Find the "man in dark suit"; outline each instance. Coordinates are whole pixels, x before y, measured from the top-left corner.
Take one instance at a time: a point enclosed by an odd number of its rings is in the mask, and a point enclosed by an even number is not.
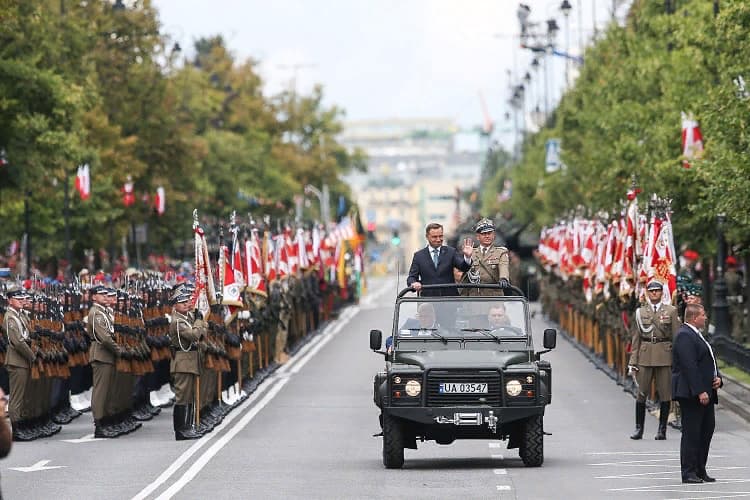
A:
[[[706,473],[706,463],[715,426],[714,406],[718,403],[717,390],[723,383],[718,371],[713,350],[699,331],[706,326],[706,318],[703,306],[699,304],[687,304],[685,311],[684,323],[680,328],[673,342],[672,383],[672,397],[679,402],[682,414],[682,434],[680,452],[682,483],[699,483],[716,481]]]
[[[471,258],[473,251],[473,246],[470,240],[466,242],[460,254],[454,248],[443,245],[443,228],[441,224],[431,223],[426,226],[426,237],[428,241],[428,245],[414,253],[407,280],[407,285],[417,291],[422,290],[422,285],[446,284],[455,283],[453,268],[458,269],[463,272],[469,271],[471,264]],[[458,295],[457,287],[448,287],[443,289],[427,290],[422,291],[422,296],[453,296]]]

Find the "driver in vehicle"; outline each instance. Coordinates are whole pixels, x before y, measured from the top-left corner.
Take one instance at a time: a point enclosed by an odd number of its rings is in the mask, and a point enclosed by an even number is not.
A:
[[[502,304],[494,304],[490,309],[488,313],[488,323],[490,329],[496,329],[502,327],[511,325],[510,320],[507,316],[505,306]]]

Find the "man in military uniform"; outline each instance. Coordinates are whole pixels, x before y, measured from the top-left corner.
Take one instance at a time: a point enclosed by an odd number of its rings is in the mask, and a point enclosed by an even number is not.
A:
[[[12,425],[12,437],[14,441],[30,441],[41,436],[31,423],[30,408],[28,404],[29,396],[26,391],[30,387],[31,369],[37,357],[37,353],[30,347],[28,318],[21,312],[30,307],[29,296],[21,286],[11,285],[6,294],[8,301],[8,306],[3,319],[2,329],[8,340],[8,346],[5,364],[9,375],[10,396],[8,408],[9,415]]]
[[[464,275],[462,282],[476,284],[500,284],[503,288],[510,285],[509,253],[506,247],[494,246],[495,234],[495,224],[490,220],[484,217],[474,226],[480,246],[471,254],[471,267]],[[462,295],[470,296],[503,295],[503,290],[477,289],[468,289],[462,289]]]
[[[739,343],[743,343],[745,334],[744,329],[744,302],[743,291],[744,286],[741,276],[737,269],[737,259],[731,255],[726,258],[726,267],[725,278],[727,289],[727,299],[731,320],[731,335],[734,340]]]
[[[122,429],[116,427],[111,412],[116,366],[116,361],[120,353],[120,348],[114,340],[114,317],[112,309],[108,306],[112,303],[108,288],[101,285],[96,285],[89,290],[92,305],[89,311],[87,327],[91,342],[89,357],[93,373],[93,384],[91,408],[95,424],[95,438],[114,438],[123,433]]]
[[[203,339],[207,331],[207,325],[200,312],[196,310],[191,312],[191,296],[178,289],[171,299],[173,304],[172,319],[170,325],[170,336],[174,355],[170,368],[175,396],[175,404],[173,410],[173,426],[176,440],[184,440],[201,438],[202,434],[194,430],[192,417],[194,405],[196,377],[200,375],[200,359],[198,347],[198,342]]]
[[[646,401],[653,379],[660,401],[659,425],[655,440],[666,440],[666,428],[669,414],[671,397],[671,381],[672,341],[680,326],[677,310],[674,306],[662,302],[663,284],[657,280],[651,280],[647,286],[647,302],[635,312],[636,324],[631,343],[631,354],[628,369],[629,375],[634,373],[638,389],[636,404],[636,430],[629,438],[636,440],[642,439],[645,419]]]

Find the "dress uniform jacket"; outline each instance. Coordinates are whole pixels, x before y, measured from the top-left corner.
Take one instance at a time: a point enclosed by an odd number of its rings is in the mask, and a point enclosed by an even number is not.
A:
[[[115,365],[119,349],[114,338],[114,319],[112,313],[104,306],[94,303],[89,311],[88,322],[88,329],[92,342],[90,349],[89,356],[90,361],[95,361]]]
[[[22,314],[10,306],[7,310],[3,320],[3,330],[7,335],[9,344],[6,356],[6,365],[22,368],[30,369],[36,357],[26,340],[29,334],[29,327],[27,318]]]
[[[195,375],[200,375],[200,359],[197,344],[200,338],[206,334],[207,330],[207,325],[204,319],[193,320],[192,313],[185,315],[173,310],[172,320],[170,324],[170,336],[172,345],[175,353],[171,362],[170,371],[173,373],[187,373]]]
[[[488,284],[497,284],[502,277],[510,280],[509,255],[507,248],[499,246],[490,246],[483,255],[480,247],[475,248],[472,254],[470,269],[464,275],[462,283]],[[503,290],[477,289],[461,289],[462,295],[471,296],[499,296],[503,295]]]
[[[671,366],[672,360],[672,342],[681,324],[679,320],[676,307],[666,304],[659,304],[655,312],[652,304],[649,303],[639,308],[636,312],[636,326],[631,345],[630,365],[637,366]]]

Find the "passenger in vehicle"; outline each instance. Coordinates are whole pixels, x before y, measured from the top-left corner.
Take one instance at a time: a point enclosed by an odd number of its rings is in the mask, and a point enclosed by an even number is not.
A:
[[[418,306],[416,316],[415,318],[408,318],[401,326],[398,330],[416,330],[415,333],[422,329],[429,331],[433,331],[440,327],[436,320],[436,316],[433,304],[429,303],[423,303]],[[389,336],[386,340],[385,344],[387,352],[392,352],[393,337]]]

